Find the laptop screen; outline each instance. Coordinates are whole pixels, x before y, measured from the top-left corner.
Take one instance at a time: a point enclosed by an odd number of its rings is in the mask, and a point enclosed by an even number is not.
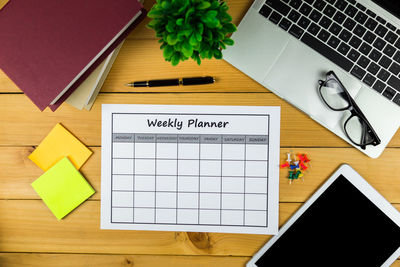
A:
[[[400,246],[400,227],[396,224],[341,174],[322,194],[280,237],[255,264],[260,266],[381,266]]]
[[[371,0],[374,2],[391,13],[399,18],[400,18],[400,1],[396,0]]]

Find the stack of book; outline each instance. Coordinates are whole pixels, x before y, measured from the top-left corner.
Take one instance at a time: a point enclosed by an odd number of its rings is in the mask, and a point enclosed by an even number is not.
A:
[[[48,107],[54,112],[64,101],[80,109],[90,109],[126,37],[146,15],[145,8],[136,0],[80,0],[58,1],[48,0],[26,1],[11,0],[0,9],[0,67],[4,72],[32,101],[41,111]]]

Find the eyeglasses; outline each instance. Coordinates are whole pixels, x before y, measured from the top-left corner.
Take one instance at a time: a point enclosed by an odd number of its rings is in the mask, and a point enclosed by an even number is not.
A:
[[[349,110],[351,113],[350,117],[345,121],[343,128],[346,135],[350,140],[354,144],[361,147],[364,151],[367,145],[371,145],[375,146],[380,144],[381,141],[369,122],[348,92],[333,71],[329,71],[326,75],[326,81],[319,80],[319,92],[322,99],[329,108],[335,111],[342,111]]]

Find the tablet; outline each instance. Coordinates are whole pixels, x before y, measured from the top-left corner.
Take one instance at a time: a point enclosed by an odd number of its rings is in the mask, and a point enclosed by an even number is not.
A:
[[[348,165],[342,165],[288,221],[270,241],[247,263],[247,267],[260,266],[383,266],[390,266],[400,255],[400,213],[355,171]]]

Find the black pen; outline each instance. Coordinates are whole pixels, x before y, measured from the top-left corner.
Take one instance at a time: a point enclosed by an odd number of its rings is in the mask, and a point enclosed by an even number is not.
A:
[[[203,77],[196,77],[186,78],[178,79],[180,78],[173,79],[157,80],[153,80],[134,82],[129,83],[125,84],[125,86],[134,87],[147,87],[168,86],[189,85],[195,85],[210,84],[215,82],[214,78],[210,76],[205,76]]]

